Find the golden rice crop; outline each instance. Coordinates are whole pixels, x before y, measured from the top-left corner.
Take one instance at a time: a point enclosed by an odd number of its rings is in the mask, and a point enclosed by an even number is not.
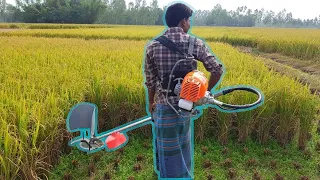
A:
[[[234,45],[247,46],[257,48],[261,51],[269,53],[279,53],[301,59],[320,61],[320,30],[316,29],[297,29],[265,28],[245,28],[223,27],[194,27],[191,32],[207,41],[216,41],[225,42]],[[0,30],[0,36],[22,36],[45,37],[81,38],[88,39],[114,39],[147,40],[151,39],[163,31],[163,26],[147,26],[103,25],[67,25],[29,24],[19,25],[18,26],[24,26],[30,29],[1,32]],[[14,24],[6,24],[9,25],[16,25]]]
[[[118,26],[114,28],[90,29],[51,29],[30,29],[18,30],[7,32],[1,32],[0,30],[0,35],[9,36],[21,36],[44,37],[51,37],[72,38],[95,39],[112,39],[135,40],[146,40],[151,39],[157,34],[163,30],[163,27],[151,27],[149,28],[145,27],[142,29],[138,26],[133,26],[130,28],[122,26],[118,27]]]
[[[1,23],[0,25],[0,29],[14,28],[17,29],[71,29],[88,28],[107,28],[114,27],[113,25],[97,24],[60,24],[42,23]],[[124,26],[126,25],[115,25],[118,27]]]
[[[146,115],[142,70],[143,52],[146,41],[112,40],[93,40],[49,38],[11,37],[1,37],[0,42],[0,128],[0,161],[0,178],[8,179],[15,178],[19,175],[24,179],[39,177],[43,179],[52,164],[56,163],[58,156],[67,145],[67,135],[65,123],[66,116],[71,107],[81,101],[88,101],[97,104],[99,108],[99,118],[100,132]],[[226,141],[231,130],[237,128],[240,134],[239,139],[245,140],[253,133],[258,134],[260,141],[267,141],[272,134],[280,143],[288,143],[295,137],[299,138],[299,145],[303,146],[306,142],[306,135],[310,130],[316,109],[315,97],[310,94],[307,86],[303,86],[296,81],[268,70],[259,59],[239,52],[229,45],[218,43],[209,43],[215,53],[224,64],[227,71],[219,87],[242,85],[250,85],[259,88],[265,94],[265,104],[252,111],[236,113],[236,117],[231,118],[231,114],[213,111],[205,111],[205,115],[195,121],[195,133],[198,137],[217,136],[222,142]],[[253,100],[255,96],[249,95],[236,94],[222,99],[229,103],[243,103]],[[132,36],[143,36],[149,33],[135,32]],[[232,121],[238,121],[238,126],[233,128]],[[151,28],[150,32],[157,32]],[[88,30],[88,34],[94,30]],[[151,134],[150,130],[145,132]],[[199,67],[204,70],[203,66]]]
[[[193,29],[193,33],[200,36],[207,40],[225,42],[233,45],[237,45],[253,47],[257,48],[261,51],[269,53],[280,53],[285,55],[307,60],[313,60],[320,61],[320,30],[316,29],[309,29],[269,28],[217,28],[197,27]]]

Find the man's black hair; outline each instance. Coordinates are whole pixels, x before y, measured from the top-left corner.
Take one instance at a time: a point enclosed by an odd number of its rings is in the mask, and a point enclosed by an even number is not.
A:
[[[168,7],[166,13],[165,17],[166,23],[168,26],[169,27],[174,27],[178,26],[179,22],[183,19],[186,18],[186,19],[192,16],[193,10],[192,10],[187,6],[184,4],[180,3],[176,3]]]

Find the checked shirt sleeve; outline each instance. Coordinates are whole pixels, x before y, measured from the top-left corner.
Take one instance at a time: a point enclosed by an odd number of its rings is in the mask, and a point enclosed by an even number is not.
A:
[[[157,80],[157,72],[155,62],[154,64],[153,53],[152,46],[148,46],[146,52],[144,66],[144,71],[146,79],[145,85],[146,85],[148,89],[155,89]]]
[[[198,54],[197,58],[201,61],[202,61],[204,66],[208,72],[210,72],[214,74],[220,74],[220,76],[223,72],[222,65],[218,63],[215,56],[210,52],[208,48],[202,41],[198,41]]]

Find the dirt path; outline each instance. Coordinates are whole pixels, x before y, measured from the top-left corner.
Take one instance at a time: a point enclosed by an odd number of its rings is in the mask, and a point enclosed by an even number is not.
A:
[[[263,53],[262,55],[263,57],[271,59],[282,64],[288,65],[303,72],[307,73],[311,75],[316,75],[320,76],[320,63],[318,63],[314,61],[300,60],[292,58],[290,58],[276,54],[269,54]]]
[[[311,93],[315,93],[320,96],[320,59],[319,61],[315,60],[311,61],[312,60],[302,60],[289,57],[278,54],[272,53],[266,53],[260,52],[255,49],[248,47],[236,47],[242,52],[249,53],[255,56],[262,58],[265,62],[268,67],[280,73],[293,78],[297,79],[303,84],[309,84]]]

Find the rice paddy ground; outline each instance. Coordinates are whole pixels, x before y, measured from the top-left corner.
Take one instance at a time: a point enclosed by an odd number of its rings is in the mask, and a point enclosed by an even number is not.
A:
[[[221,145],[215,138],[207,139],[201,143],[195,142],[195,153],[194,157],[195,165],[194,179],[197,180],[215,180],[238,179],[251,180],[274,179],[278,180],[282,179],[293,180],[315,180],[320,179],[320,136],[316,133],[314,128],[312,139],[309,142],[306,151],[300,151],[293,144],[288,145],[284,148],[279,146],[276,142],[271,141],[264,145],[251,141],[241,144],[235,142],[231,142],[225,146]],[[87,180],[91,179],[104,180],[112,179],[113,180],[134,180],[157,180],[157,175],[154,171],[152,145],[152,137],[143,137],[132,134],[127,145],[123,149],[110,153],[103,151],[88,155],[76,149],[72,149],[69,154],[61,157],[59,165],[54,168],[50,174],[49,179],[58,180],[63,179],[67,180],[72,179]]]

